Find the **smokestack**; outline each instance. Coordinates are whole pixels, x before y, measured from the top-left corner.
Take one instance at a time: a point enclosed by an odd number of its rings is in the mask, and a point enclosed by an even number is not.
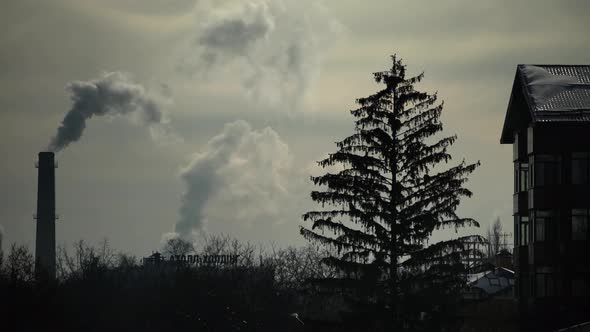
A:
[[[46,278],[54,281],[56,273],[55,236],[55,222],[56,218],[55,211],[55,171],[56,165],[54,161],[54,152],[39,152],[39,160],[37,164],[38,172],[38,181],[37,212],[36,217],[37,221],[36,236],[35,261],[35,271],[37,276],[41,278]]]

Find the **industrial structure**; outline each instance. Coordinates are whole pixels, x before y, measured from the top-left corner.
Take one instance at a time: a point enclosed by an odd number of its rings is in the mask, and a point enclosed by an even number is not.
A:
[[[522,314],[531,321],[543,322],[548,319],[561,324],[587,319],[590,314],[590,102],[590,65],[518,65],[501,136],[501,144],[513,144],[514,182],[513,209],[515,242],[514,259],[516,276],[515,293]]]
[[[39,161],[35,164],[38,169],[37,212],[35,216],[36,222],[35,271],[38,278],[51,280],[55,279],[56,273],[56,256],[55,233],[55,223],[56,219],[55,208],[55,171],[56,165],[53,152],[39,152]]]

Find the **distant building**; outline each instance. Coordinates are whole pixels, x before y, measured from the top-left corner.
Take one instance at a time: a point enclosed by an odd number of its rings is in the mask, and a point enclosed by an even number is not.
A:
[[[465,298],[475,300],[488,299],[494,297],[511,299],[513,298],[514,276],[515,272],[511,270],[501,267],[499,267],[482,275],[470,283],[470,291],[464,295]]]
[[[162,254],[156,251],[149,256],[142,259],[142,264],[143,262],[144,266],[156,266],[160,264],[163,260]]]
[[[509,270],[513,270],[514,269],[513,260],[513,256],[511,252],[506,249],[502,249],[495,255],[494,262],[494,266],[498,268],[504,268]]]
[[[513,144],[514,180],[513,210],[515,239],[514,258],[516,281],[515,294],[519,302],[522,312],[541,319],[550,318],[565,324],[587,317],[590,312],[590,150],[590,65],[518,65],[501,136],[501,144]]]
[[[156,251],[149,256],[141,259],[144,266],[158,266],[162,265],[175,266],[179,265],[194,266],[234,266],[238,264],[238,259],[239,255],[199,255],[197,254],[169,255],[167,260],[164,255]]]

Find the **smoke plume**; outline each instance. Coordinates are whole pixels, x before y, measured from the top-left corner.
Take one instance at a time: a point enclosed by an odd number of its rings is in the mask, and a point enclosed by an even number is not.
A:
[[[246,121],[237,121],[225,125],[221,133],[211,139],[199,153],[195,154],[190,162],[180,173],[186,188],[182,198],[178,221],[175,226],[175,232],[182,237],[190,237],[193,233],[203,230],[208,222],[216,222],[249,224],[266,221],[281,222],[284,213],[278,208],[288,205],[289,193],[287,186],[287,178],[290,172],[291,158],[288,147],[280,138],[276,132],[269,127],[254,131]]]
[[[4,229],[2,225],[0,223],[0,252],[2,252],[2,248],[4,233]]]
[[[86,127],[86,121],[95,116],[114,115],[134,115],[133,119],[140,124],[149,127],[152,136],[166,135],[166,120],[162,111],[156,95],[148,93],[143,86],[132,81],[126,74],[119,72],[104,73],[101,77],[88,81],[75,81],[68,84],[65,88],[69,91],[72,107],[64,117],[55,137],[51,141],[48,147],[49,151],[57,152],[80,139]]]
[[[260,1],[242,1],[232,2],[219,9],[212,10],[204,17],[195,42],[198,56],[194,59],[197,63],[191,65],[202,71],[228,71],[232,78],[240,81],[243,88],[248,95],[258,101],[268,105],[288,107],[299,101],[306,94],[311,82],[318,73],[321,56],[338,36],[342,28],[340,24],[318,0],[262,0]]]

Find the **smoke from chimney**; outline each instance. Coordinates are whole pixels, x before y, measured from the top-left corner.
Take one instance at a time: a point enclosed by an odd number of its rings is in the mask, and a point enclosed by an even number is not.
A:
[[[239,120],[234,122],[225,124],[223,130],[211,139],[199,152],[195,154],[190,162],[181,172],[181,178],[185,186],[179,213],[179,219],[176,223],[174,233],[164,235],[165,240],[179,236],[189,239],[196,233],[204,231],[208,221],[216,222],[232,220],[237,226],[244,227],[257,223],[265,223],[270,224],[281,221],[286,214],[283,206],[294,205],[288,184],[291,173],[292,158],[287,145],[274,130],[269,127],[259,130],[254,130],[247,121]]]
[[[166,121],[156,96],[148,93],[142,85],[133,82],[122,72],[109,72],[99,78],[88,81],[75,81],[68,84],[66,88],[70,93],[72,104],[70,111],[64,117],[55,137],[51,141],[48,147],[49,151],[58,152],[72,143],[80,139],[86,126],[86,121],[94,116],[115,115],[125,115],[130,114],[135,115],[140,124],[150,127],[152,136],[167,132],[165,125]]]
[[[4,233],[4,229],[2,225],[0,223],[0,252],[2,252],[2,248]]]
[[[182,73],[193,73],[199,75],[218,75],[225,72],[231,72],[231,80],[239,82],[246,95],[261,104],[282,109],[289,108],[295,110],[305,98],[313,83],[319,75],[321,60],[326,52],[343,31],[343,27],[327,7],[317,0],[262,0],[260,1],[236,1],[228,2],[214,8],[201,8],[198,18],[200,25],[195,34],[195,42],[191,45],[190,52],[179,64],[179,68]]]

